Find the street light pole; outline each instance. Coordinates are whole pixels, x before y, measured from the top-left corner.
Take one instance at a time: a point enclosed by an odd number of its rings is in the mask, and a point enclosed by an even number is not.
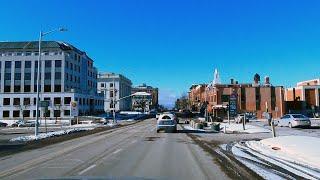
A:
[[[38,58],[37,76],[37,91],[36,108],[36,115],[35,132],[35,136],[37,136],[39,132],[39,118],[40,114],[39,109],[40,91],[40,75],[41,57],[41,43],[44,36],[48,34],[52,33],[56,31],[61,31],[59,32],[67,31],[67,29],[61,28],[57,28],[59,29],[50,30],[52,31],[44,32],[40,31],[39,39]]]
[[[35,136],[39,135],[38,134],[39,128],[39,107],[40,91],[39,92],[40,84],[40,71],[41,55],[41,43],[43,35],[42,31],[40,31],[39,41],[38,58],[37,76],[37,91],[36,108],[36,115],[35,132]]]

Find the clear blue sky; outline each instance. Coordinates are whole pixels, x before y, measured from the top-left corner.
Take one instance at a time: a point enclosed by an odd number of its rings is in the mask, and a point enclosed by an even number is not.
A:
[[[7,41],[37,40],[39,29],[46,30],[61,26],[67,27],[70,31],[62,34],[51,34],[46,40],[61,40],[66,41],[87,52],[95,61],[95,65],[102,71],[121,73],[130,78],[135,85],[143,82],[160,88],[160,102],[164,104],[171,104],[177,96],[187,91],[192,83],[209,82],[212,78],[213,68],[219,68],[221,78],[225,83],[232,77],[241,82],[251,82],[254,73],[258,72],[262,77],[269,75],[272,83],[276,85],[292,86],[298,81],[319,77],[320,63],[320,1],[270,0],[235,1],[193,0],[125,0],[103,1],[98,0],[78,1],[74,0],[36,1],[9,0],[1,1],[0,12],[1,21],[0,32],[0,41]]]

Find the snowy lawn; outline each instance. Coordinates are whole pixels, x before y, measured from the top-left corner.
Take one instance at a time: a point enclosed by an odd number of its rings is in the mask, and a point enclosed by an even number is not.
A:
[[[248,147],[268,156],[277,158],[303,165],[320,170],[320,138],[305,136],[280,136],[282,137],[270,138],[259,141],[250,141],[246,142]]]
[[[245,130],[243,130],[243,126],[242,124],[230,123],[232,124],[226,123],[220,123],[220,127],[223,129],[220,131],[224,131],[226,129],[227,132],[238,133],[270,133],[270,130],[265,128],[248,124],[245,125]]]

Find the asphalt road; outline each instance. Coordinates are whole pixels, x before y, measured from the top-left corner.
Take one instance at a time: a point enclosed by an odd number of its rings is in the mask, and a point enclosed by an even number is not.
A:
[[[155,119],[150,119],[133,125],[83,137],[44,147],[40,149],[24,152],[0,159],[0,179],[18,179],[59,178],[77,177],[81,178],[85,177],[114,178],[118,178],[175,179],[227,179],[227,177],[214,162],[212,157],[208,155],[198,146],[184,133],[176,133],[172,134],[162,133],[156,133],[156,123]]]

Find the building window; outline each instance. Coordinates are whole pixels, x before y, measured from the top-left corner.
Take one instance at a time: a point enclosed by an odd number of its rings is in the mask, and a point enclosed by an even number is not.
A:
[[[5,61],[5,68],[11,68],[11,61]]]
[[[25,68],[31,68],[31,61],[25,61]]]
[[[61,72],[55,72],[55,79],[61,79]]]
[[[30,117],[30,110],[23,110],[23,117]]]
[[[14,80],[21,80],[21,73],[15,73],[14,76]]]
[[[11,111],[3,111],[3,117],[9,117],[9,112]]]
[[[11,87],[9,86],[4,86],[4,92],[10,92],[11,91]]]
[[[30,98],[24,98],[24,100],[23,104],[26,105],[30,105]]]
[[[31,92],[31,86],[29,85],[25,85],[24,88],[24,92]]]
[[[45,80],[51,80],[51,72],[47,72],[46,74],[45,72]]]
[[[100,86],[103,87],[104,87],[104,83],[101,83]]]
[[[58,68],[62,66],[62,61],[60,60],[55,60],[55,67]]]
[[[43,116],[48,117],[50,117],[50,110],[46,110],[43,114]]]
[[[31,52],[26,52],[25,55],[27,56],[31,56]]]
[[[10,105],[10,98],[3,98],[3,105]]]
[[[71,97],[64,97],[64,103],[65,105],[69,105],[71,102]]]
[[[44,88],[44,92],[51,92],[51,85],[45,85]]]
[[[110,91],[110,97],[112,98],[114,96],[113,91]]]
[[[15,85],[14,88],[14,92],[21,92],[21,86],[19,85]]]
[[[271,109],[274,110],[275,110],[276,104],[276,96],[275,87],[271,87]]]
[[[257,87],[255,88],[256,100],[256,110],[261,110],[260,103],[261,100],[260,89],[261,88]]]
[[[60,105],[61,103],[61,98],[59,96],[58,98],[54,98],[54,105]]]
[[[20,105],[20,98],[14,98],[13,101],[13,105]]]
[[[60,114],[60,110],[54,110],[54,117],[60,117],[61,113]]]
[[[5,80],[11,80],[11,73],[5,73],[4,81]]]
[[[15,61],[15,68],[21,68],[21,61]]]
[[[24,76],[24,80],[31,80],[31,73],[25,73]]]
[[[51,61],[50,60],[46,60],[45,63],[45,68],[51,68]]]
[[[18,110],[14,110],[13,113],[13,117],[20,117],[20,111]]]
[[[54,92],[61,92],[61,85],[54,85]]]
[[[64,116],[70,116],[70,110],[64,110]]]
[[[113,83],[110,83],[110,88],[111,88],[115,85]]]

